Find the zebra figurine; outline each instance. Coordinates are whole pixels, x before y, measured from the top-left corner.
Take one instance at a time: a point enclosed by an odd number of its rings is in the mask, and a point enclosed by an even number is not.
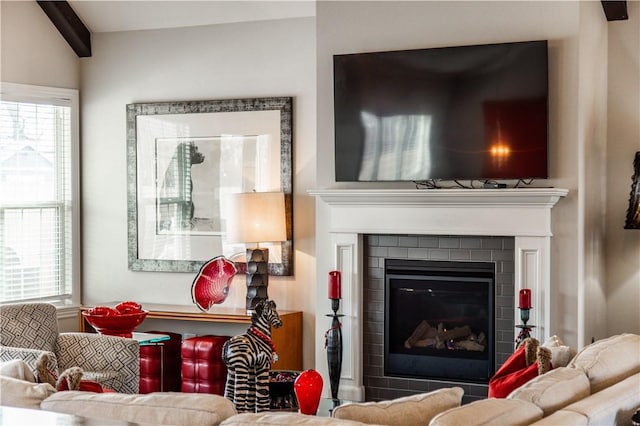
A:
[[[227,378],[224,396],[233,402],[238,412],[260,412],[269,410],[269,378],[272,360],[277,361],[276,349],[271,337],[271,326],[278,328],[283,324],[276,310],[276,302],[269,300],[261,300],[255,307],[251,318],[252,324],[245,334],[234,336],[223,345],[222,352],[222,359],[227,367]]]

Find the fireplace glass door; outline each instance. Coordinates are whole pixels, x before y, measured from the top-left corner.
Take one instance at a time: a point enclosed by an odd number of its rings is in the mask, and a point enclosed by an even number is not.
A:
[[[463,380],[469,382],[486,383],[494,372],[495,319],[494,300],[495,264],[490,262],[450,262],[385,259],[385,297],[384,370],[386,376],[455,380]]]

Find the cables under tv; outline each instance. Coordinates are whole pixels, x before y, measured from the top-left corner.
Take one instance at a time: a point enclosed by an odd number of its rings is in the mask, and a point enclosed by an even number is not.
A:
[[[460,182],[460,180],[454,180],[448,181],[440,179],[430,179],[422,181],[413,181],[417,189],[449,189],[453,188],[472,189],[502,189],[509,188],[509,184],[492,180],[485,180],[481,181],[469,180],[469,183],[466,185]],[[510,188],[517,188],[522,186],[520,185],[528,186],[533,183],[534,179],[524,180],[526,179],[518,179],[516,183]],[[453,184],[443,185],[443,182],[453,182]]]

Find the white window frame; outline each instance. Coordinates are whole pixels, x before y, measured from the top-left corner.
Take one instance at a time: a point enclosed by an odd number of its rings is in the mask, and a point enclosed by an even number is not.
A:
[[[71,281],[71,295],[6,302],[11,303],[31,301],[48,302],[53,304],[60,308],[80,306],[81,296],[81,283],[80,264],[81,260],[80,251],[80,187],[79,178],[80,174],[79,149],[79,92],[75,89],[60,88],[3,82],[0,82],[0,97],[3,101],[44,103],[71,107],[71,150],[70,154],[71,166],[71,193],[72,201],[71,212],[72,216],[71,223]]]

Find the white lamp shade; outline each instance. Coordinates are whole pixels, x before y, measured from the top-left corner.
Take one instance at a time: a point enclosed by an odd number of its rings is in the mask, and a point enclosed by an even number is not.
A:
[[[256,243],[265,242],[278,242],[287,240],[285,206],[285,195],[281,192],[254,192],[248,193],[232,194],[230,198],[230,216],[227,220],[226,230],[227,234],[227,241],[232,242]]]

